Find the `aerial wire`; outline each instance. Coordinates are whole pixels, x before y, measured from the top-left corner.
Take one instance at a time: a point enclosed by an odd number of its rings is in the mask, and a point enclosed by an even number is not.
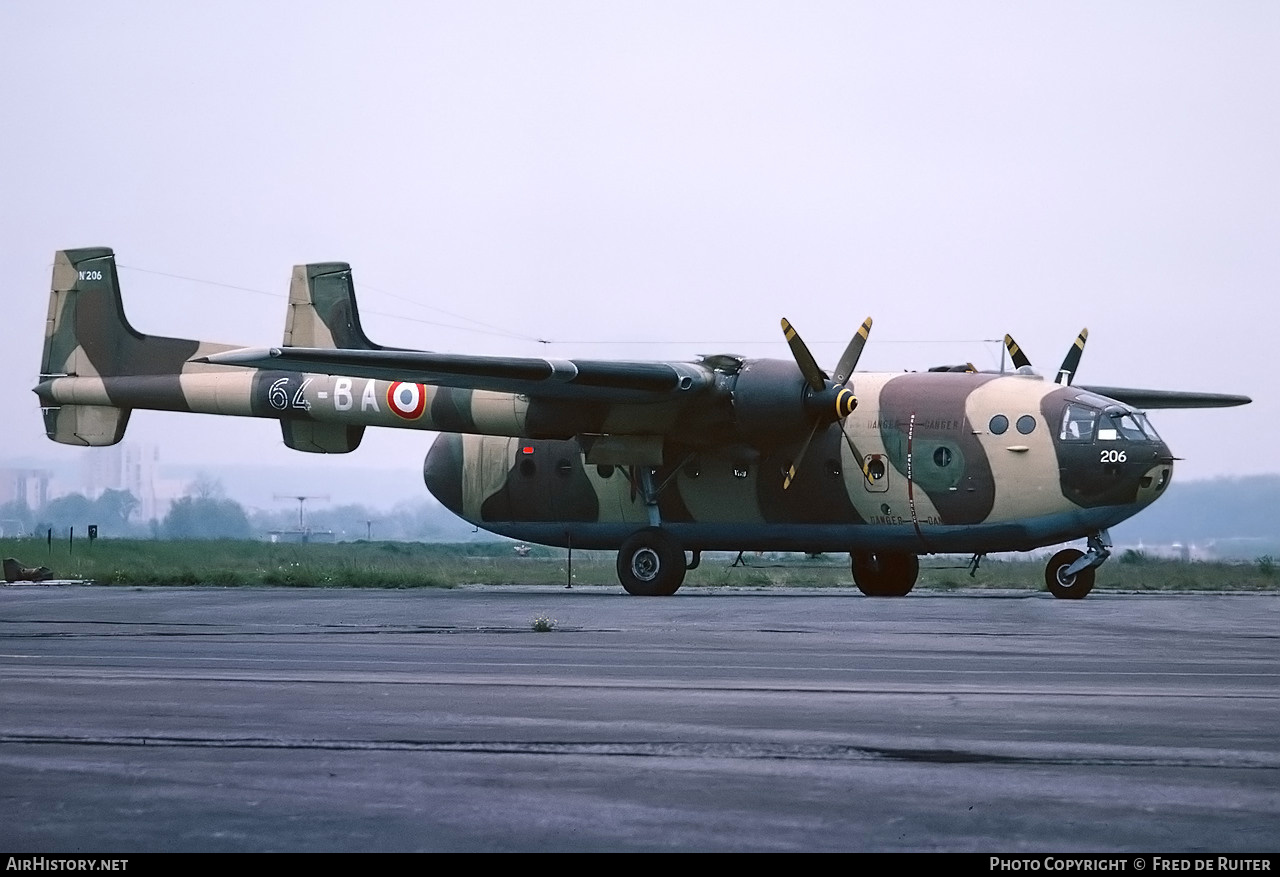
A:
[[[474,324],[476,328],[383,311],[360,304],[361,313],[458,331],[537,343],[541,345],[643,345],[647,346],[662,345],[719,347],[772,345],[776,343],[774,339],[741,339],[737,340],[709,339],[552,339],[515,332],[460,314],[455,313],[373,285],[362,283],[358,290],[369,290],[421,308],[438,312],[452,318]],[[117,263],[117,268],[174,279],[287,300],[287,294],[202,278]],[[878,338],[875,345],[900,344],[936,344],[1003,343],[1001,339],[904,339]],[[809,342],[814,345],[834,345],[844,342],[818,340]]]

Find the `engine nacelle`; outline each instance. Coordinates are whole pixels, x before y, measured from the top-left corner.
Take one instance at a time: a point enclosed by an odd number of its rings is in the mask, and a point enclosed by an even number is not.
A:
[[[769,444],[779,440],[803,436],[811,427],[813,419],[806,406],[806,381],[793,361],[762,359],[747,361],[737,376],[733,392],[733,408],[736,432],[742,440],[752,444],[762,443]]]

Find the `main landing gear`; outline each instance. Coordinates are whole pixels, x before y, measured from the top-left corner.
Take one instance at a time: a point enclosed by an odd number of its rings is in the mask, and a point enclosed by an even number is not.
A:
[[[657,497],[663,487],[654,482],[654,469],[644,466],[633,469],[633,483],[639,488],[647,510],[650,526],[634,533],[622,544],[617,557],[617,574],[622,585],[629,594],[639,596],[669,596],[674,594],[682,584],[687,570],[696,568],[700,561],[700,551],[694,551],[692,563],[686,565],[684,548],[674,537],[660,527],[661,521]]]
[[[617,571],[619,579],[627,593],[639,596],[669,596],[674,594],[682,584],[686,571],[696,567],[700,558],[698,552],[694,552],[692,564],[686,564],[684,549],[672,536],[658,527],[648,527],[633,534],[624,542],[617,555]]]
[[[1110,556],[1112,543],[1108,531],[1103,530],[1088,537],[1087,553],[1076,549],[1064,549],[1054,554],[1046,566],[1045,578],[1048,589],[1053,596],[1062,599],[1083,599],[1094,587],[1096,569]]]
[[[904,596],[910,592],[916,582],[919,571],[919,560],[917,555],[903,552],[882,552],[856,551],[851,553],[851,565],[855,584],[865,596]]]

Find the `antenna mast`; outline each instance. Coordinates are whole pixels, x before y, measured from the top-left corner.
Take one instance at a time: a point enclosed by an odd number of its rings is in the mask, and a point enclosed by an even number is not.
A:
[[[298,521],[298,528],[300,532],[306,532],[304,520],[304,511],[305,501],[311,499],[329,501],[329,495],[284,495],[276,494],[274,499],[279,500],[288,499],[297,500],[299,504]]]

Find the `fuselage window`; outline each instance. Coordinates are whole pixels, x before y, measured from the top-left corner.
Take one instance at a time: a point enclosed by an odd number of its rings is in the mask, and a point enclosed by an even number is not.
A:
[[[991,418],[989,425],[989,430],[996,435],[1002,435],[1007,431],[1009,424],[1008,418],[1000,413]]]
[[[615,468],[612,464],[601,464],[597,466],[597,471],[600,477],[605,479],[609,478],[614,474]]]
[[[1063,417],[1060,439],[1066,441],[1090,442],[1094,439],[1095,426],[1098,413],[1095,409],[1073,403],[1067,405]]]
[[[940,468],[945,468],[951,463],[952,457],[952,452],[950,448],[943,446],[937,448],[933,455],[933,460],[936,466]]]
[[[1017,430],[1020,434],[1027,435],[1034,431],[1036,425],[1036,421],[1034,417],[1030,415],[1022,415],[1016,423]]]

